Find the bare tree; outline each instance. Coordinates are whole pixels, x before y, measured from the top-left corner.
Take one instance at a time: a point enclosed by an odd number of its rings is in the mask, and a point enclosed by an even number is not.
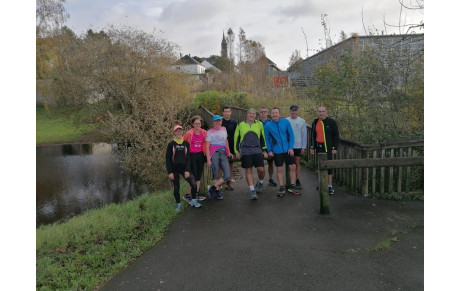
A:
[[[301,59],[301,54],[300,50],[297,50],[296,48],[296,50],[292,52],[289,62],[289,66],[291,66],[295,64],[295,63]]]
[[[226,39],[228,47],[229,59],[232,60],[233,63],[235,59],[235,46],[234,48],[235,35],[232,29],[230,27],[227,31],[227,35]]]
[[[42,36],[49,34],[59,29],[65,22],[69,18],[69,14],[65,10],[64,4],[67,0],[36,0],[36,23],[37,35]]]
[[[418,23],[406,23],[407,15],[408,12],[418,12],[422,14],[424,13],[424,0],[409,0],[409,4],[404,0],[398,0],[400,4],[400,10],[398,22],[397,24],[393,23],[388,23],[383,16],[384,31],[382,31],[382,34],[387,34],[387,28],[398,28],[400,34],[408,34],[420,32],[424,32],[424,20],[422,20]],[[364,14],[363,9],[361,14],[363,27],[366,35],[371,34],[376,34],[372,31],[378,32],[377,28],[372,29],[366,28],[364,24]]]
[[[307,51],[306,56],[308,59],[309,55],[309,50],[307,38],[306,34],[301,26],[302,33],[303,32],[306,44],[306,51]]]
[[[238,65],[242,64],[244,61],[244,45],[246,41],[246,35],[244,30],[240,27],[239,33],[238,36],[239,41],[238,46]]]

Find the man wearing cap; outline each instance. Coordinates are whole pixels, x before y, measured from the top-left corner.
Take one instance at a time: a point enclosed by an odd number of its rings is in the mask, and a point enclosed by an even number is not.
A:
[[[235,131],[234,140],[234,149],[237,159],[241,159],[241,165],[245,170],[246,178],[250,191],[250,197],[253,201],[258,199],[257,194],[262,192],[263,180],[265,175],[264,164],[264,157],[267,158],[265,138],[263,124],[256,119],[256,111],[253,107],[247,110],[247,117],[245,121],[239,123]],[[252,166],[256,167],[259,180],[256,187],[254,185],[254,177],[252,171]]]
[[[317,111],[318,118],[314,120],[312,124],[311,137],[311,147],[310,152],[312,155],[316,152],[327,152],[327,160],[332,160],[332,156],[337,154],[337,151],[339,139],[339,133],[337,124],[335,120],[327,116],[327,108],[324,106],[320,106]],[[334,195],[334,190],[332,186],[332,170],[328,168],[328,187],[329,195]]]
[[[192,207],[200,208],[201,204],[196,200],[197,189],[194,177],[190,174],[191,170],[190,147],[188,142],[183,140],[183,131],[182,126],[178,125],[173,127],[174,135],[174,139],[168,145],[166,151],[166,167],[169,179],[171,180],[174,186],[174,197],[176,201],[176,211],[181,211],[180,196],[179,192],[180,188],[179,174],[182,175],[191,187],[191,192],[192,198],[189,202]]]
[[[286,118],[290,123],[292,127],[295,136],[294,141],[294,151],[296,170],[296,185],[298,189],[302,189],[302,186],[300,182],[300,171],[301,167],[300,160],[306,149],[307,145],[307,132],[306,123],[304,119],[298,116],[298,106],[293,104],[290,108],[290,117]]]
[[[294,183],[295,179],[295,161],[293,148],[294,146],[294,134],[290,122],[285,119],[280,117],[280,109],[277,107],[272,107],[271,114],[272,120],[264,127],[267,146],[268,155],[274,157],[274,162],[277,169],[277,175],[280,188],[277,194],[279,197],[283,197],[285,193],[285,185],[283,179],[283,173],[282,171],[284,163],[289,169],[289,175],[291,183],[287,192],[297,195],[301,194]]]
[[[207,166],[213,170],[213,185],[210,187],[208,195],[211,200],[215,195],[218,200],[222,200],[223,196],[219,189],[221,185],[231,178],[229,161],[228,158],[234,158],[230,152],[227,136],[227,131],[222,125],[222,117],[219,115],[214,115],[212,119],[213,121],[213,127],[208,130],[206,138],[206,148]],[[221,167],[223,174],[221,178],[219,178],[219,170]]]

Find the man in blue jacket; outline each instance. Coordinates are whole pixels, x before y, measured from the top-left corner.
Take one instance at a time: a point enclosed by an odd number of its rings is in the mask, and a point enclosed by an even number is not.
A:
[[[290,122],[286,119],[280,117],[280,109],[277,107],[273,107],[271,111],[271,116],[272,120],[264,127],[268,155],[274,157],[274,162],[277,169],[277,175],[280,188],[277,194],[279,197],[283,197],[285,193],[285,185],[283,179],[283,173],[282,171],[284,162],[289,168],[289,175],[291,183],[288,189],[289,192],[295,195],[301,195],[295,183],[296,176],[295,171],[296,170],[294,153],[293,149],[294,145],[294,133]]]

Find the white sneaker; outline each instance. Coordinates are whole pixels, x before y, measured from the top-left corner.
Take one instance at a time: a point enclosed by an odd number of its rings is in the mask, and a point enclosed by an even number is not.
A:
[[[257,182],[256,188],[256,192],[259,193],[263,192],[262,191],[263,184],[259,182]]]
[[[192,199],[191,204],[192,206],[196,208],[200,208],[202,206],[196,199]]]
[[[251,190],[250,193],[251,200],[257,200],[258,198],[255,190]]]

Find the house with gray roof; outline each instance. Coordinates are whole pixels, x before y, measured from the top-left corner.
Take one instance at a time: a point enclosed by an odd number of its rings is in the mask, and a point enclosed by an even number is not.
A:
[[[189,54],[182,57],[177,61],[170,66],[171,69],[179,71],[188,74],[197,75],[201,75],[205,74],[206,67],[192,57]]]

